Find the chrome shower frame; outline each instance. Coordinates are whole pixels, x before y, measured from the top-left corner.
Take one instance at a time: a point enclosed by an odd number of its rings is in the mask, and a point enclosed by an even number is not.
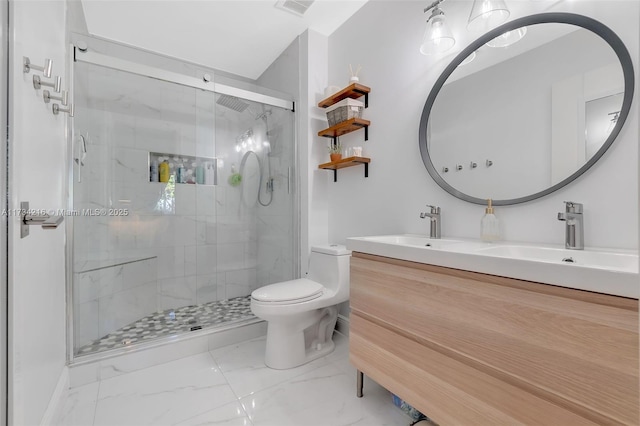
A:
[[[69,80],[68,84],[70,101],[74,100],[74,63],[81,62],[184,86],[209,92],[255,102],[295,112],[295,100],[281,98],[214,82],[211,77],[215,70],[209,69],[198,78],[131,61],[91,51],[82,45],[82,49],[72,43],[69,47]],[[125,347],[79,357],[74,354],[73,270],[74,260],[73,217],[68,217],[66,229],[66,243],[67,351],[67,361],[69,365],[82,365],[118,356],[132,351],[132,347]],[[297,236],[293,241],[293,271],[296,276],[300,276],[300,231],[301,227],[299,186],[297,170],[299,169],[299,150],[296,142],[298,135],[298,123],[294,117],[292,132],[294,141],[293,148],[293,170],[289,169],[288,191],[293,193],[293,227]],[[74,154],[78,152],[78,139],[74,133],[73,117],[67,133],[69,166],[67,172],[68,194],[68,209],[73,211],[74,161]],[[136,344],[135,350],[141,350],[164,345],[167,341],[178,342],[190,338],[179,334],[178,336],[168,336],[147,342]],[[235,328],[235,325],[218,328],[216,332]],[[179,61],[203,69],[208,69],[202,65]],[[142,49],[134,48],[141,52],[150,53]],[[154,54],[160,58],[164,55]],[[199,334],[206,333],[204,329]],[[254,322],[261,322],[257,318]]]

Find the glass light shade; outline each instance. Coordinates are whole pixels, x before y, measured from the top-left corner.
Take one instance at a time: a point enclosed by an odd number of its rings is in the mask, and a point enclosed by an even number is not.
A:
[[[472,62],[476,57],[476,52],[474,51],[461,62],[459,66],[463,66],[468,64]]]
[[[455,44],[455,40],[451,32],[446,24],[446,19],[443,13],[432,17],[428,22],[427,26],[420,49],[420,52],[424,55],[428,55],[442,53],[452,48]]]
[[[486,32],[496,27],[506,21],[510,15],[510,12],[503,0],[474,0],[467,26],[467,30],[475,32]]]
[[[519,41],[526,35],[527,29],[526,27],[522,27],[511,31],[508,31],[490,41],[491,42],[486,43],[487,46],[496,48],[501,47],[506,47],[511,45]]]

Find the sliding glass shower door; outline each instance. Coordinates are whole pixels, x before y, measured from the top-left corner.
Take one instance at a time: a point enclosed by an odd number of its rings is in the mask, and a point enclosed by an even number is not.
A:
[[[293,170],[295,158],[293,112],[284,109],[93,64],[74,63],[74,98],[75,106],[72,186],[73,280],[73,355],[85,355],[125,347],[173,335],[256,320],[249,310],[249,295],[255,288],[295,276],[296,218],[294,214]]]

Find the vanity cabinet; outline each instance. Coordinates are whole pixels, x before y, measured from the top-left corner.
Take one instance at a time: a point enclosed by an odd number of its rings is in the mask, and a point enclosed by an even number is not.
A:
[[[541,425],[608,424],[639,424],[638,339],[638,304],[637,300],[476,273],[354,252],[351,261],[350,361],[359,370],[440,424],[489,425],[535,424]]]

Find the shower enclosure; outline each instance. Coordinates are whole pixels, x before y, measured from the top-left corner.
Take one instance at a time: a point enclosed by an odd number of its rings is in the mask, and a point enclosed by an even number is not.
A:
[[[76,50],[73,65],[73,100],[75,108],[70,179],[71,265],[72,346],[74,356],[99,353],[190,332],[256,321],[249,308],[250,293],[260,286],[294,278],[298,272],[296,198],[294,194],[295,138],[293,103],[289,100],[217,83],[215,72],[179,62],[176,72],[131,59],[131,48],[126,59],[109,56],[90,48],[86,51]],[[140,58],[149,57],[149,52],[141,52]]]

